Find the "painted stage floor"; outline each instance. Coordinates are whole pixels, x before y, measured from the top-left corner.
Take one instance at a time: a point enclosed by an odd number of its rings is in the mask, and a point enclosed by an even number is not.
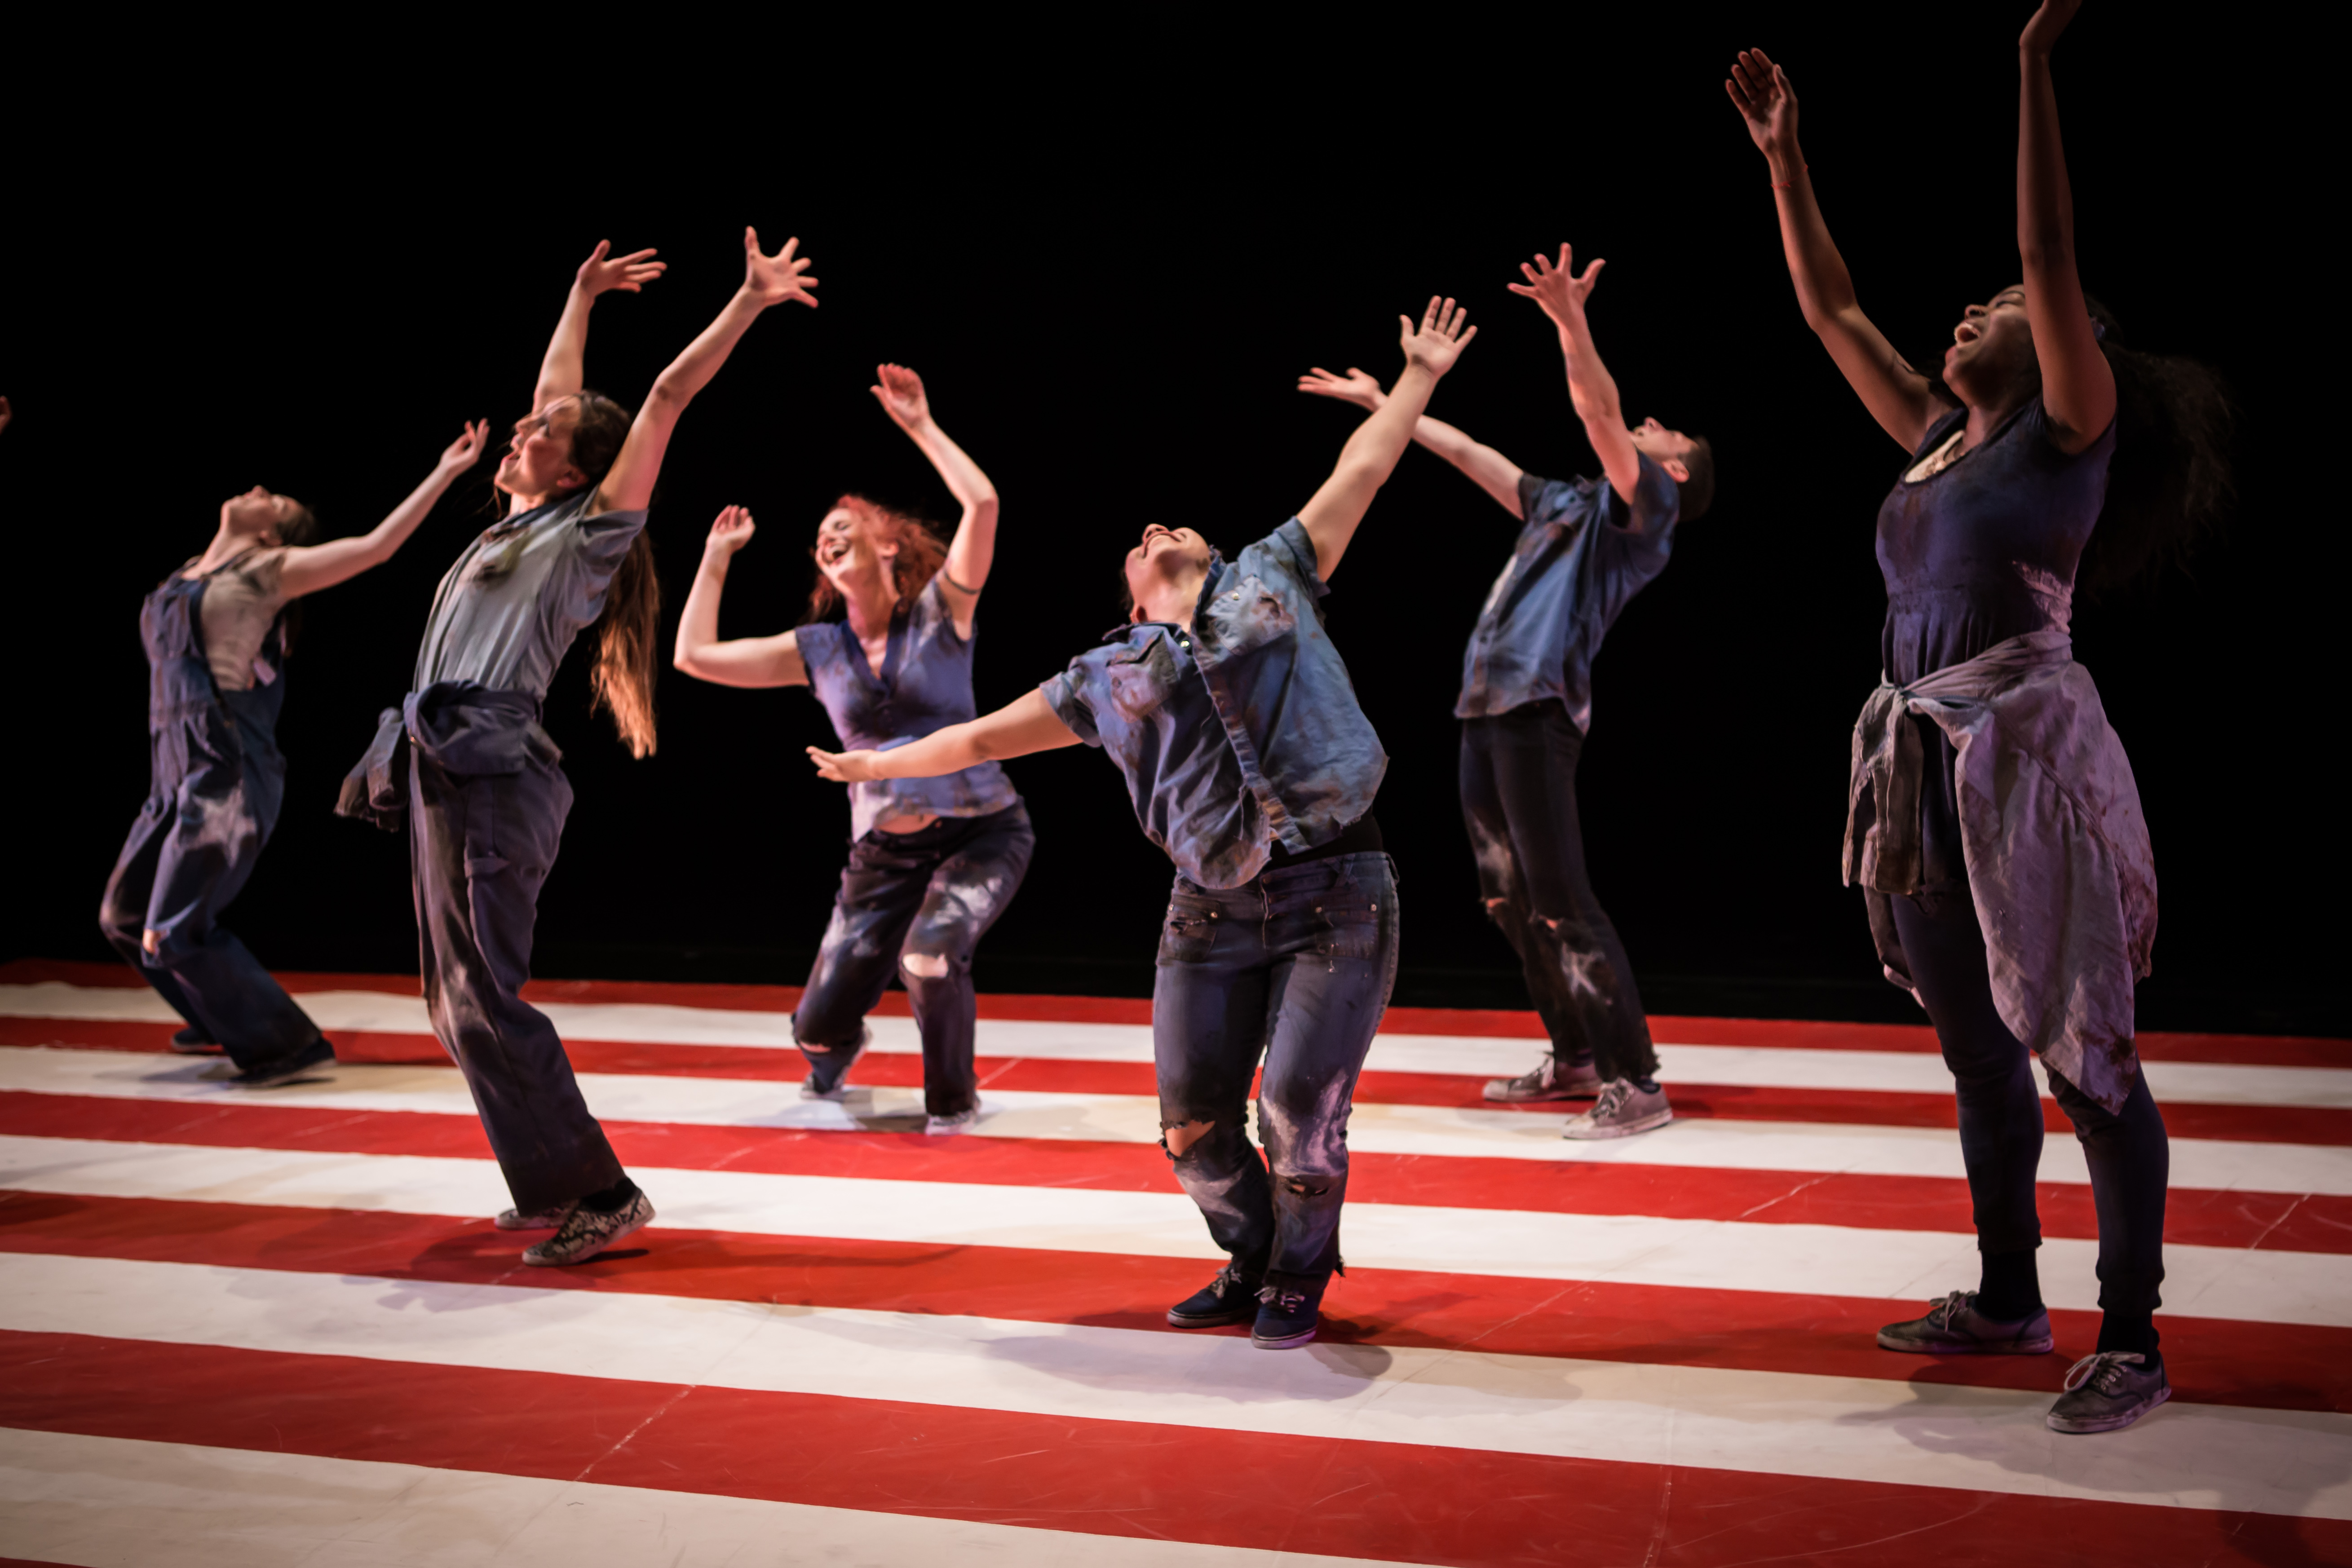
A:
[[[661,1217],[605,1258],[571,1271],[527,1269],[487,1218],[508,1202],[459,1079],[430,1037],[410,978],[286,976],[347,1060],[331,1079],[252,1094],[206,1080],[207,1060],[164,1055],[170,1015],[123,971],[25,962],[0,968],[0,1559],[94,1565],[665,1564],[1456,1564],[2306,1563],[2352,1561],[2352,1042],[2174,1035],[2142,1042],[2174,1142],[2164,1335],[2175,1400],[2126,1433],[2063,1438],[2042,1424],[2067,1365],[2095,1340],[2095,1222],[2082,1156],[2053,1106],[2042,1170],[2042,1278],[2060,1342],[2048,1357],[1928,1360],[1877,1352],[1872,1331],[1977,1279],[1948,1079],[1926,1028],[1656,1019],[1676,1123],[1653,1135],[1593,1146],[1558,1137],[1569,1107],[1490,1108],[1479,1084],[1534,1064],[1532,1016],[1394,1009],[1373,1049],[1354,1113],[1346,1256],[1317,1345],[1262,1352],[1242,1330],[1179,1333],[1160,1315],[1213,1273],[1217,1255],[1159,1151],[1146,1004],[1052,997],[983,998],[982,1123],[961,1139],[922,1136],[915,1033],[895,994],[845,1106],[798,1101],[784,989],[581,983],[540,984],[594,1108]]]

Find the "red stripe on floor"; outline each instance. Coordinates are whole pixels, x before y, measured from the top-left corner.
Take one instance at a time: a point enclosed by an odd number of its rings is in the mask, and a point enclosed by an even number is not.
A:
[[[0,1422],[37,1429],[658,1489],[1151,1539],[1450,1564],[1640,1561],[1706,1568],[1786,1557],[1790,1516],[1804,1510],[1808,1556],[1859,1565],[1916,1563],[1918,1531],[1937,1529],[1939,1563],[1999,1564],[2056,1560],[2221,1563],[2326,1560],[2352,1546],[2352,1526],[2328,1521],[1893,1485],[1028,1415],[901,1403],[52,1335],[0,1335]]]
[[[1356,1202],[1969,1233],[1973,1228],[1965,1183],[1952,1179],[1352,1152],[1349,1193]],[[919,1133],[827,1131],[608,1121],[604,1126],[625,1163],[642,1167],[1120,1191],[1171,1191],[1165,1159],[1156,1145],[1066,1140],[933,1139]],[[484,1159],[488,1150],[474,1118],[446,1113],[341,1110],[312,1106],[130,1100],[0,1091],[0,1134],[120,1142]],[[2335,1253],[2352,1252],[2352,1197],[2174,1188],[2168,1196],[2167,1239],[2177,1244]],[[2087,1186],[2045,1184],[2036,1189],[2045,1235],[2095,1240],[2096,1216]]]

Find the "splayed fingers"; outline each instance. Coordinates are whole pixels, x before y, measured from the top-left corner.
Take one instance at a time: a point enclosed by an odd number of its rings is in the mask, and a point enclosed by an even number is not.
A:
[[[617,258],[610,257],[610,241],[601,240],[575,274],[577,285],[591,296],[612,290],[639,292],[645,283],[659,279],[667,269],[667,263],[655,259],[657,251],[649,247]]]
[[[818,303],[812,290],[818,285],[818,279],[805,275],[812,260],[797,255],[798,237],[789,238],[773,258],[761,253],[756,229],[747,225],[744,235],[746,269],[743,289],[767,306],[793,300],[814,308]]]
[[[1452,367],[1463,348],[1475,337],[1477,328],[1467,325],[1466,312],[1452,298],[1432,297],[1417,329],[1409,317],[1401,316],[1401,343],[1409,364],[1419,364],[1441,375]]]

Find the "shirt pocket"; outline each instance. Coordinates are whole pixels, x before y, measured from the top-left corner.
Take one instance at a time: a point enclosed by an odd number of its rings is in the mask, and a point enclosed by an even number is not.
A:
[[[1110,708],[1130,724],[1146,719],[1163,706],[1178,678],[1178,670],[1165,637],[1159,637],[1140,650],[1120,653],[1108,661],[1103,670]]]
[[[1173,893],[1164,921],[1158,958],[1161,963],[1197,963],[1205,962],[1213,951],[1218,931],[1223,923],[1217,901],[1196,894]]]
[[[1209,608],[1209,617],[1215,628],[1215,642],[1228,658],[1295,641],[1297,631],[1297,616],[1289,604],[1258,577],[1251,575],[1214,596]]]

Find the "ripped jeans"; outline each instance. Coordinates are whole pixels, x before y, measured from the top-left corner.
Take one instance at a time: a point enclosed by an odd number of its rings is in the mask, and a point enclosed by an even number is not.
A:
[[[1171,1160],[1179,1181],[1201,1209],[1213,1239],[1245,1272],[1263,1267],[1276,1283],[1319,1283],[1340,1266],[1339,1229],[1349,1164],[1345,1136],[1354,1086],[1392,988],[1397,970],[1400,910],[1393,864],[1384,853],[1359,853],[1271,868],[1236,889],[1206,890],[1180,876],[1175,883],[1159,951],[1153,1005],[1154,1049],[1163,1131],[1212,1124]],[[1257,1129],[1265,1159],[1246,1136],[1246,1102],[1263,1056]]]
[[[1574,778],[1584,736],[1555,698],[1464,721],[1459,769],[1462,803],[1486,907],[1518,957],[1532,1002],[1563,1065],[1591,1058],[1603,1080],[1652,1078],[1659,1065],[1629,962],[1612,924],[1592,891],[1585,865]]]
[[[871,832],[853,845],[828,927],[793,1019],[794,1034],[814,1076],[828,1088],[846,1071],[845,1050],[856,1046],[894,970],[902,973],[923,1047],[926,1111],[937,1117],[961,1114],[977,1104],[974,1060],[976,999],[971,967],[978,941],[1003,912],[1025,875],[1035,842],[1025,805],[1017,802],[1004,810],[977,817],[943,817],[910,834]]]

